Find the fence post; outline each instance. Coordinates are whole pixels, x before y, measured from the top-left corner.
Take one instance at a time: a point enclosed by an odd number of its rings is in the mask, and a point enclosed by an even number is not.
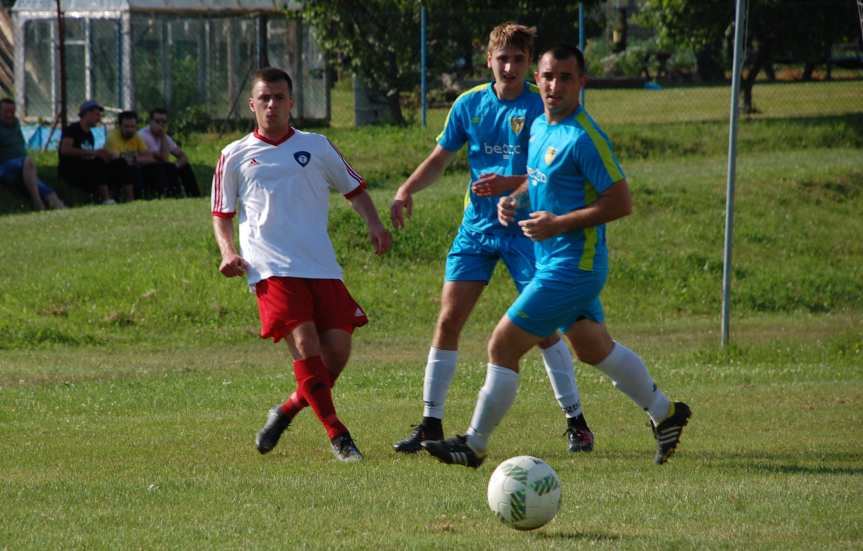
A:
[[[730,339],[729,333],[730,297],[732,269],[732,246],[734,199],[736,168],[736,150],[739,104],[738,99],[739,95],[743,53],[743,36],[746,25],[745,20],[747,9],[747,0],[736,0],[735,34],[730,115],[730,126],[728,153],[724,252],[722,294],[722,318],[721,347],[725,348],[729,343]]]
[[[427,122],[427,42],[426,38],[427,26],[427,10],[425,4],[421,4],[420,21],[421,26],[420,33],[420,79],[421,89],[420,93],[421,97],[421,114],[422,128],[426,128]]]
[[[584,54],[585,44],[584,13],[584,4],[583,0],[580,0],[578,8],[579,48]],[[585,90],[583,87],[580,91],[579,103],[586,108],[585,102],[586,100],[586,95]]]

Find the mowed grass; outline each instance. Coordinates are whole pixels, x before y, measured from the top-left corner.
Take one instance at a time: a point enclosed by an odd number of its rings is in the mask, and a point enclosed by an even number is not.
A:
[[[252,444],[267,410],[294,388],[286,349],[257,339],[256,306],[242,281],[221,278],[206,199],[169,200],[0,217],[0,290],[0,548],[372,548],[565,549],[586,546],[605,549],[859,548],[863,543],[863,432],[863,217],[863,133],[860,115],[833,115],[748,122],[742,127],[735,217],[732,346],[718,349],[727,136],[720,122],[619,125],[607,129],[618,144],[635,200],[635,214],[609,227],[613,269],[603,298],[613,335],[643,356],[658,384],[674,398],[686,400],[695,411],[678,453],[662,468],[651,464],[655,445],[644,415],[598,371],[579,363],[577,375],[588,419],[598,438],[595,453],[573,456],[565,450],[564,424],[535,351],[524,360],[518,401],[493,437],[490,459],[477,471],[441,465],[426,456],[397,457],[390,448],[420,417],[424,362],[439,301],[444,256],[457,227],[466,177],[462,159],[436,185],[416,196],[416,211],[388,256],[378,259],[369,250],[362,224],[342,199],[332,197],[331,230],[351,291],[369,312],[373,323],[357,332],[352,362],[335,389],[336,404],[368,460],[358,465],[340,465],[331,456],[325,434],[309,410],[300,415],[276,450],[261,457]],[[522,453],[543,457],[563,479],[563,507],[554,521],[541,530],[523,534],[500,525],[485,505],[486,484],[497,462]],[[370,182],[374,199],[384,215],[394,189],[430,149],[438,123],[428,129],[325,129]],[[465,330],[445,423],[449,435],[465,430],[484,376],[486,338],[515,295],[503,269],[498,271]],[[211,170],[219,148],[233,137],[201,136],[189,151],[200,172]]]

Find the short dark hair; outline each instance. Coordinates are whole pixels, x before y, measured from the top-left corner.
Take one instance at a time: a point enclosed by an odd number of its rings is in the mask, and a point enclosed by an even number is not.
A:
[[[138,114],[134,111],[123,111],[118,114],[117,121],[118,125],[122,125],[125,120],[131,119],[136,121],[139,119]]]
[[[561,61],[575,57],[580,74],[586,74],[585,59],[581,50],[577,47],[566,44],[560,44],[547,50],[542,54],[541,58],[546,55],[550,55],[555,59]]]
[[[161,107],[157,107],[150,110],[148,116],[148,120],[152,120],[155,115],[160,114],[167,116],[168,114],[167,110]]]
[[[0,104],[10,104],[14,106],[15,106],[15,101],[10,98],[4,98],[0,99]]]
[[[251,86],[253,89],[257,82],[261,81],[269,83],[284,81],[287,83],[289,92],[292,96],[293,90],[292,80],[287,72],[281,69],[273,67],[265,67],[267,68],[262,68],[255,72],[251,82]]]

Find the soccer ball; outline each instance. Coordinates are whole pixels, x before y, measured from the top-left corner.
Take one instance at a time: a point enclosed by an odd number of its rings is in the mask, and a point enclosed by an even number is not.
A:
[[[561,495],[560,481],[558,475],[548,464],[537,458],[529,456],[517,456],[502,462],[494,471],[489,482],[487,495],[489,506],[503,524],[519,530],[530,530],[541,527],[551,521],[559,510]]]

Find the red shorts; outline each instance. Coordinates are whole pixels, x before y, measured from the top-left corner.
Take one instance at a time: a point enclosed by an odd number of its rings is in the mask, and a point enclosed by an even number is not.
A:
[[[335,329],[340,329],[352,334],[354,328],[367,324],[368,320],[362,308],[355,302],[342,281],[333,279],[312,279],[288,277],[271,277],[257,283],[255,288],[261,323],[261,338],[271,338],[276,342],[289,335],[296,325],[313,320],[319,332]]]

